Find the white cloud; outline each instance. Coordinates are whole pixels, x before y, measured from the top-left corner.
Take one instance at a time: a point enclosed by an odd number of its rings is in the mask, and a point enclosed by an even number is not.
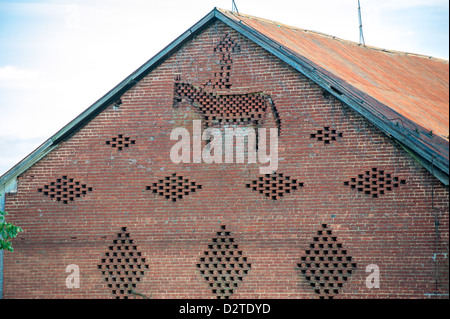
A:
[[[0,80],[11,80],[15,81],[35,79],[38,75],[38,71],[29,69],[24,69],[18,68],[14,66],[6,65],[8,66],[0,67]]]
[[[80,25],[80,9],[78,5],[69,4],[71,5],[66,5],[66,14],[67,14],[65,22],[67,28],[71,29],[75,29],[79,27]]]

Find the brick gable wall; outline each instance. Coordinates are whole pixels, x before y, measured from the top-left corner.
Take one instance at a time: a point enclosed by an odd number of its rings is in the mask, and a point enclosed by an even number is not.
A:
[[[392,140],[302,75],[222,23],[217,22],[197,36],[123,95],[120,104],[111,105],[83,128],[18,178],[18,193],[6,195],[6,206],[10,220],[25,230],[14,242],[15,253],[4,253],[4,298],[104,298],[127,297],[125,282],[139,293],[156,298],[411,298],[425,298],[434,293],[448,294],[448,190]],[[173,164],[170,159],[170,132],[177,127],[185,127],[192,131],[192,120],[198,119],[206,123],[213,115],[220,128],[226,123],[279,128],[279,170],[271,176],[259,175],[259,164]],[[234,105],[226,105],[219,109],[176,91],[178,82],[181,89],[193,86],[202,98],[233,96],[244,104],[236,109],[248,108],[240,115],[232,112]],[[67,289],[65,268],[71,264],[80,266],[80,289]],[[366,265],[379,265],[381,288],[366,288]],[[266,109],[247,99],[251,94],[269,97],[274,104]],[[171,186],[180,187],[171,198]],[[438,238],[435,229],[435,220],[439,220]]]

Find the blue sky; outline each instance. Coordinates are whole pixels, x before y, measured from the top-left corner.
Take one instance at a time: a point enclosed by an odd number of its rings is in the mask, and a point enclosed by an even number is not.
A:
[[[65,0],[27,1],[23,0],[5,1],[0,0],[0,176],[4,173],[163,48],[215,7],[231,9],[232,0],[167,0],[163,1],[143,0]],[[427,55],[448,60],[449,52],[449,6],[447,0],[361,0],[364,34],[366,45]],[[306,29],[318,31],[357,42],[359,38],[357,0],[276,0],[236,0],[239,12],[257,16]]]

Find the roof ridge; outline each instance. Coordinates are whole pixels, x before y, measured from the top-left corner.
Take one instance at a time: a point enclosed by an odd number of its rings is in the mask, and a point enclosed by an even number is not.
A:
[[[444,59],[435,57],[428,55],[416,53],[409,52],[405,51],[391,50],[374,46],[366,45],[362,45],[354,41],[344,39],[328,34],[313,30],[304,29],[299,27],[289,25],[272,20],[262,18],[246,14],[233,12],[225,9],[215,8],[223,13],[227,13],[236,16],[240,16],[261,21],[265,23],[276,25],[283,28],[290,29],[307,33],[311,33],[334,40],[353,45],[360,47],[382,52],[400,55],[411,56],[428,59],[444,63],[449,63],[449,61]],[[246,21],[239,20],[244,23]]]

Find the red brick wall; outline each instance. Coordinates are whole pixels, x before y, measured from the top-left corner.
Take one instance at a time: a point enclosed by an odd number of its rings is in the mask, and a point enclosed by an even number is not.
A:
[[[333,97],[324,95],[320,87],[239,34],[220,23],[216,23],[196,37],[122,96],[120,108],[110,106],[73,136],[23,174],[18,181],[18,192],[5,197],[10,220],[25,229],[14,242],[15,253],[4,252],[4,298],[115,298],[101,271],[109,261],[102,259],[124,226],[133,242],[127,246],[132,251],[134,244],[141,254],[137,261],[129,260],[124,264],[142,267],[144,274],[136,284],[136,291],[154,298],[216,298],[211,288],[201,273],[210,256],[203,256],[220,231],[228,244],[235,245],[231,259],[216,262],[225,274],[228,269],[234,274],[232,298],[319,298],[323,294],[317,294],[301,271],[312,265],[306,254],[314,255],[314,239],[324,223],[332,233],[327,240],[342,244],[337,253],[350,258],[349,267],[355,266],[343,283],[335,298],[425,298],[434,293],[448,294],[448,190],[394,142]],[[201,118],[192,105],[182,102],[178,108],[173,109],[175,76],[198,87],[214,78],[213,73],[220,71],[220,55],[213,49],[227,33],[240,48],[231,54],[230,88],[216,88],[209,91],[236,93],[262,92],[272,98],[280,120],[279,157],[278,173],[304,184],[275,201],[245,185],[260,177],[258,164],[173,164],[169,156],[173,143],[168,137],[174,127],[192,127],[192,120]],[[344,184],[372,169],[404,180],[405,184],[374,197]],[[174,202],[145,189],[174,172],[203,187]],[[38,189],[63,176],[92,188],[88,193],[66,204],[53,200]],[[65,284],[68,274],[64,271],[69,263],[80,266],[80,289],[68,289]],[[380,270],[380,289],[368,289],[365,284],[368,264],[377,264]],[[343,134],[328,144],[310,136],[325,127]],[[136,141],[120,151],[105,143],[119,133]],[[275,127],[275,115],[269,114],[264,127]],[[439,236],[436,241],[435,218],[439,220]],[[348,269],[339,261],[335,272]],[[316,273],[326,269],[322,261]]]

